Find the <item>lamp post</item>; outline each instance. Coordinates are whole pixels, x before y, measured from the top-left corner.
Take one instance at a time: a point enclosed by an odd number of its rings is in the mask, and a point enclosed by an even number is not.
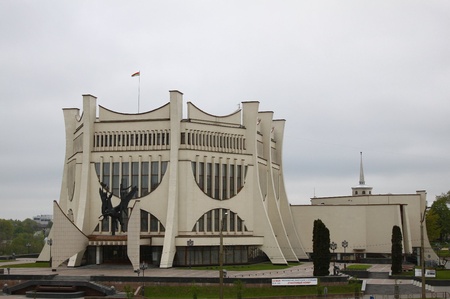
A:
[[[191,250],[190,248],[194,245],[194,241],[190,239],[188,241],[187,239],[188,254],[189,264],[189,268],[191,268]]]
[[[334,253],[337,248],[337,244],[335,242],[331,242],[333,243],[330,243],[330,248],[333,252],[333,274],[334,276],[336,272],[335,267],[335,261],[336,259],[334,257]]]
[[[345,239],[342,243],[342,247],[344,248],[344,270],[346,267],[345,259],[346,253],[346,248],[348,247],[348,243]]]
[[[148,269],[148,264],[143,261],[140,265],[139,269],[142,270],[143,276],[143,283],[142,294],[144,297],[145,293],[145,270]]]
[[[223,281],[224,277],[223,264],[224,255],[223,250],[223,233],[224,219],[225,221],[228,213],[227,212],[222,214],[222,218],[219,233],[220,238],[219,253],[219,299],[223,299]]]
[[[421,214],[420,225],[421,245],[420,254],[421,274],[421,284],[422,282],[421,291],[422,299],[426,299],[425,277],[425,263],[424,256],[425,258],[424,249],[424,224],[427,207],[426,206],[424,210]]]
[[[27,248],[27,253],[29,254],[30,253],[30,249],[31,245],[29,242],[25,245]]]
[[[50,266],[52,269],[53,271],[52,262],[52,251],[51,253],[52,249],[53,241],[50,237],[48,240],[47,238],[47,243],[50,247]]]

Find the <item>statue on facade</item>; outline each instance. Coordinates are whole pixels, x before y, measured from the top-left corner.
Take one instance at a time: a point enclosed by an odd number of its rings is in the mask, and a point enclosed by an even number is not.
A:
[[[100,197],[102,201],[101,213],[102,212],[103,219],[107,219],[111,216],[111,232],[114,236],[118,228],[118,223],[120,223],[121,229],[122,231],[126,231],[126,224],[124,221],[124,216],[128,217],[127,209],[129,202],[134,196],[138,189],[136,186],[132,187],[131,186],[124,188],[121,183],[120,190],[120,202],[117,206],[113,207],[111,200],[113,193],[109,191],[107,185],[103,183],[101,183],[102,188],[99,189]]]

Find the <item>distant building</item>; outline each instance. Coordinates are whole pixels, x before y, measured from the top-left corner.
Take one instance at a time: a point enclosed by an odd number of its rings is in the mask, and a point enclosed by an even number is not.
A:
[[[315,197],[311,199],[311,205],[295,205],[291,206],[294,222],[305,250],[310,255],[312,251],[312,233],[314,220],[321,219],[330,231],[330,239],[337,244],[336,255],[339,260],[359,260],[365,258],[372,258],[389,257],[391,252],[391,243],[392,229],[395,224],[401,228],[403,240],[403,252],[413,260],[420,261],[421,236],[420,231],[420,221],[427,205],[426,196],[426,191],[421,190],[413,194],[372,194],[372,188],[365,184],[362,159],[362,152],[361,154],[359,186],[352,187],[352,196],[322,197]],[[432,249],[426,234],[426,227],[424,221],[424,228],[425,259],[437,261],[438,257]]]
[[[52,222],[53,216],[51,215],[38,215],[33,217],[33,220],[38,223],[41,227],[45,227],[48,226],[49,223]]]

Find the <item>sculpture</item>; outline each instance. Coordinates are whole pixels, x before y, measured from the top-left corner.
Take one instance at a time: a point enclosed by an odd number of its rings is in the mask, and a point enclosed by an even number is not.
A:
[[[108,217],[111,217],[111,232],[114,236],[118,226],[117,222],[119,222],[123,232],[126,231],[126,223],[124,223],[124,216],[128,216],[127,210],[129,202],[134,196],[138,189],[136,186],[131,186],[124,188],[122,184],[120,186],[120,204],[114,207],[113,208],[111,200],[113,193],[109,191],[107,185],[103,183],[101,183],[102,188],[99,189],[100,199],[101,197],[102,203],[101,212],[104,219],[108,219]],[[131,188],[129,192],[127,191]]]

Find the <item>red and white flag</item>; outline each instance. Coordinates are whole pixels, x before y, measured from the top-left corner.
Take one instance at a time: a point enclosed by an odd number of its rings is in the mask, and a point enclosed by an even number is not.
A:
[[[140,71],[137,72],[131,75],[131,77],[140,76]]]

